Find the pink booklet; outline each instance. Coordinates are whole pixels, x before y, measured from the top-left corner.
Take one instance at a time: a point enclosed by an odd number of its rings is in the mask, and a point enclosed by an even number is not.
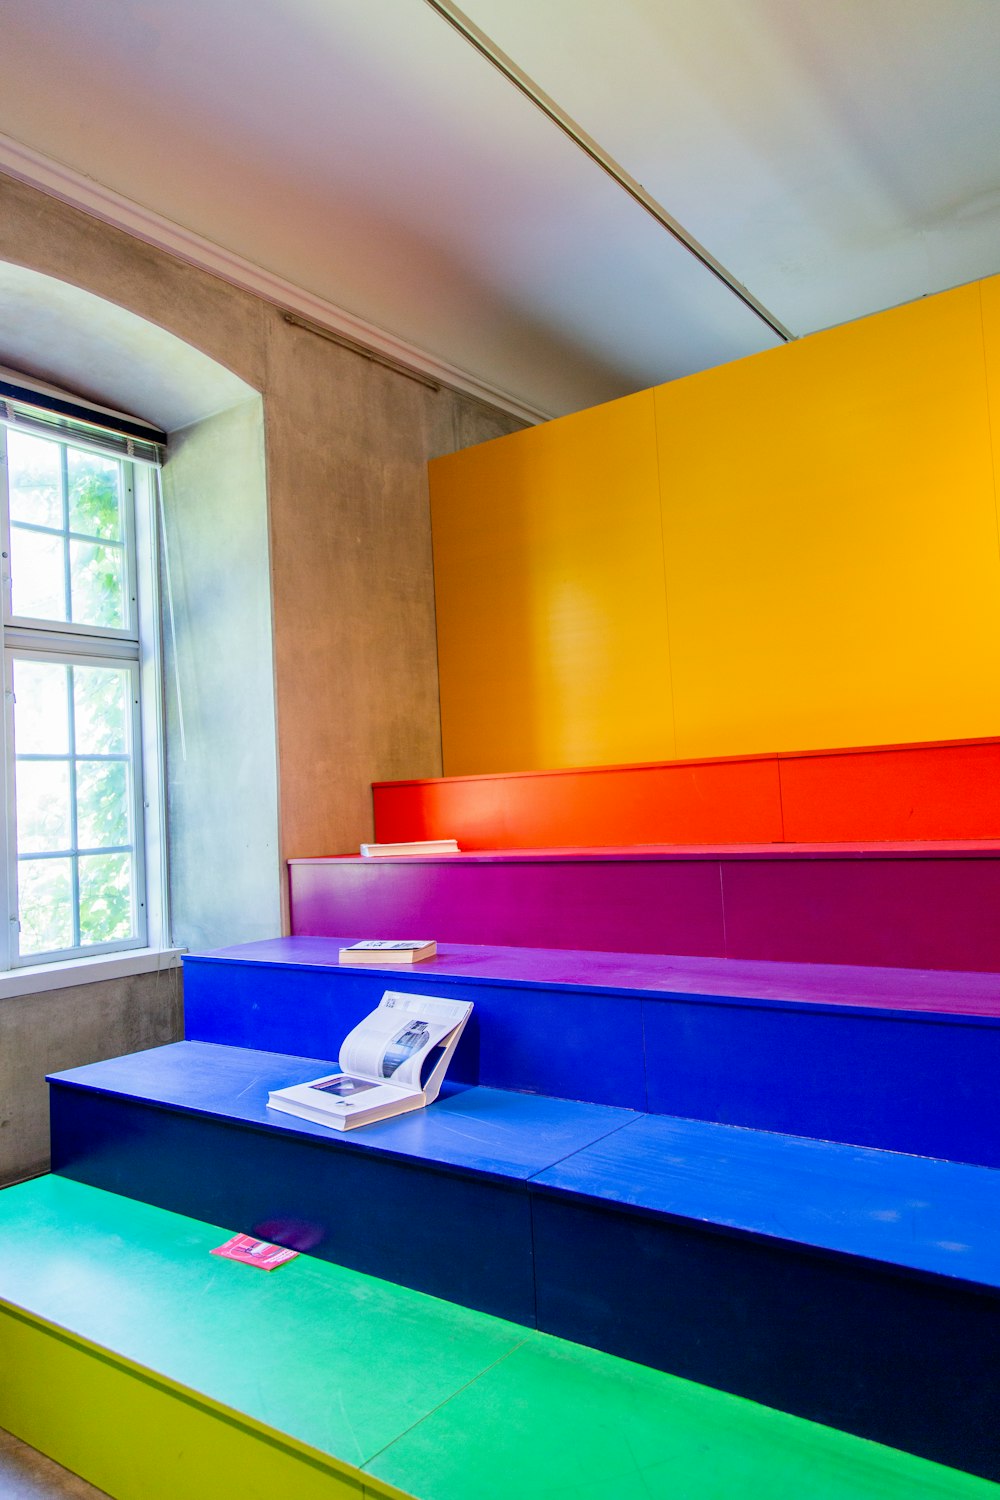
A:
[[[211,1250],[211,1254],[252,1265],[269,1272],[296,1257],[300,1252],[259,1240],[245,1234],[237,1234],[222,1245]]]

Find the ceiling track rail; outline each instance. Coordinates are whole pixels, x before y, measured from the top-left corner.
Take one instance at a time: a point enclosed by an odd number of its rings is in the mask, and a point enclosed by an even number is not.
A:
[[[463,12],[449,0],[424,0],[434,10],[526,97],[582,151],[738,299],[785,342],[796,336],[703,246],[634,178],[587,133]]]
[[[436,393],[440,391],[444,383],[409,366],[340,333],[286,310],[282,314],[284,323],[310,333],[349,351],[368,361],[403,376]]]

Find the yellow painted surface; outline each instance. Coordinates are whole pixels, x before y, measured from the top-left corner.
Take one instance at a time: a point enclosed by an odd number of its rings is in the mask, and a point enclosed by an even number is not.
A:
[[[673,754],[666,611],[652,392],[647,392],[438,460],[430,466],[445,774],[453,774],[655,759]]]
[[[1000,275],[979,283],[980,288],[984,352],[987,380],[988,405],[994,464],[994,501],[997,513],[998,549],[1000,553]]]
[[[681,756],[927,740],[995,734],[1000,726],[1000,579],[978,285],[971,285],[800,341],[779,350],[662,387],[655,393],[662,473],[677,750]]]
[[[994,277],[438,461],[432,470],[445,769],[452,774],[996,735],[1000,726],[1000,280]]]
[[[246,1500],[270,1500],[271,1496],[294,1495],[297,1500],[377,1500],[402,1496],[400,1491],[270,1432],[237,1415],[32,1320],[0,1307],[0,1336],[5,1370],[16,1371],[16,1378],[0,1379],[0,1422],[5,1428],[119,1500],[217,1500],[230,1494]]]

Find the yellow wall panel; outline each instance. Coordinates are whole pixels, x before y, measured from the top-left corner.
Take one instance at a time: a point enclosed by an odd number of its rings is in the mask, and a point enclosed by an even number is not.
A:
[[[996,276],[980,283],[984,351],[986,370],[994,471],[994,498],[997,509],[998,535],[998,551],[1000,551],[1000,276]]]
[[[655,393],[660,455],[677,754],[685,756],[987,735],[1000,731],[1000,583],[979,287],[971,285],[799,341],[789,346],[661,387]]]
[[[444,762],[446,775],[670,758],[673,750],[661,526],[652,391],[438,459],[430,466]]]

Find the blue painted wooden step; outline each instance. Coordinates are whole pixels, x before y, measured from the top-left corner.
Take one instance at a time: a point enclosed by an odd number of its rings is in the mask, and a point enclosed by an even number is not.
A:
[[[328,1071],[329,1061],[188,1042],[55,1076],[53,1083],[53,1158],[59,1172],[86,1183],[305,1248],[314,1254],[641,1361],[979,1473],[1000,1477],[1000,1433],[990,1415],[1000,1408],[1000,1175],[986,1168],[482,1088],[454,1088],[431,1109],[344,1135],[265,1110],[268,1089]]]
[[[336,1062],[189,1041],[56,1074],[51,1091],[53,1169],[67,1176],[192,1216],[220,1219],[351,1267],[529,1325],[535,1321],[528,1181],[538,1172],[636,1117],[630,1110],[447,1084],[435,1107],[344,1134],[266,1108],[268,1091],[332,1072]]]
[[[652,955],[441,945],[438,958],[406,972],[338,967],[339,939],[292,938],[236,947],[185,959],[186,1034],[190,1039],[334,1059],[344,1036],[392,988],[475,1001],[473,1019],[453,1062],[451,1076],[469,1083],[856,1144],[1000,1167],[995,1080],[1000,1074],[1000,991],[996,976],[834,966],[701,960]]]

